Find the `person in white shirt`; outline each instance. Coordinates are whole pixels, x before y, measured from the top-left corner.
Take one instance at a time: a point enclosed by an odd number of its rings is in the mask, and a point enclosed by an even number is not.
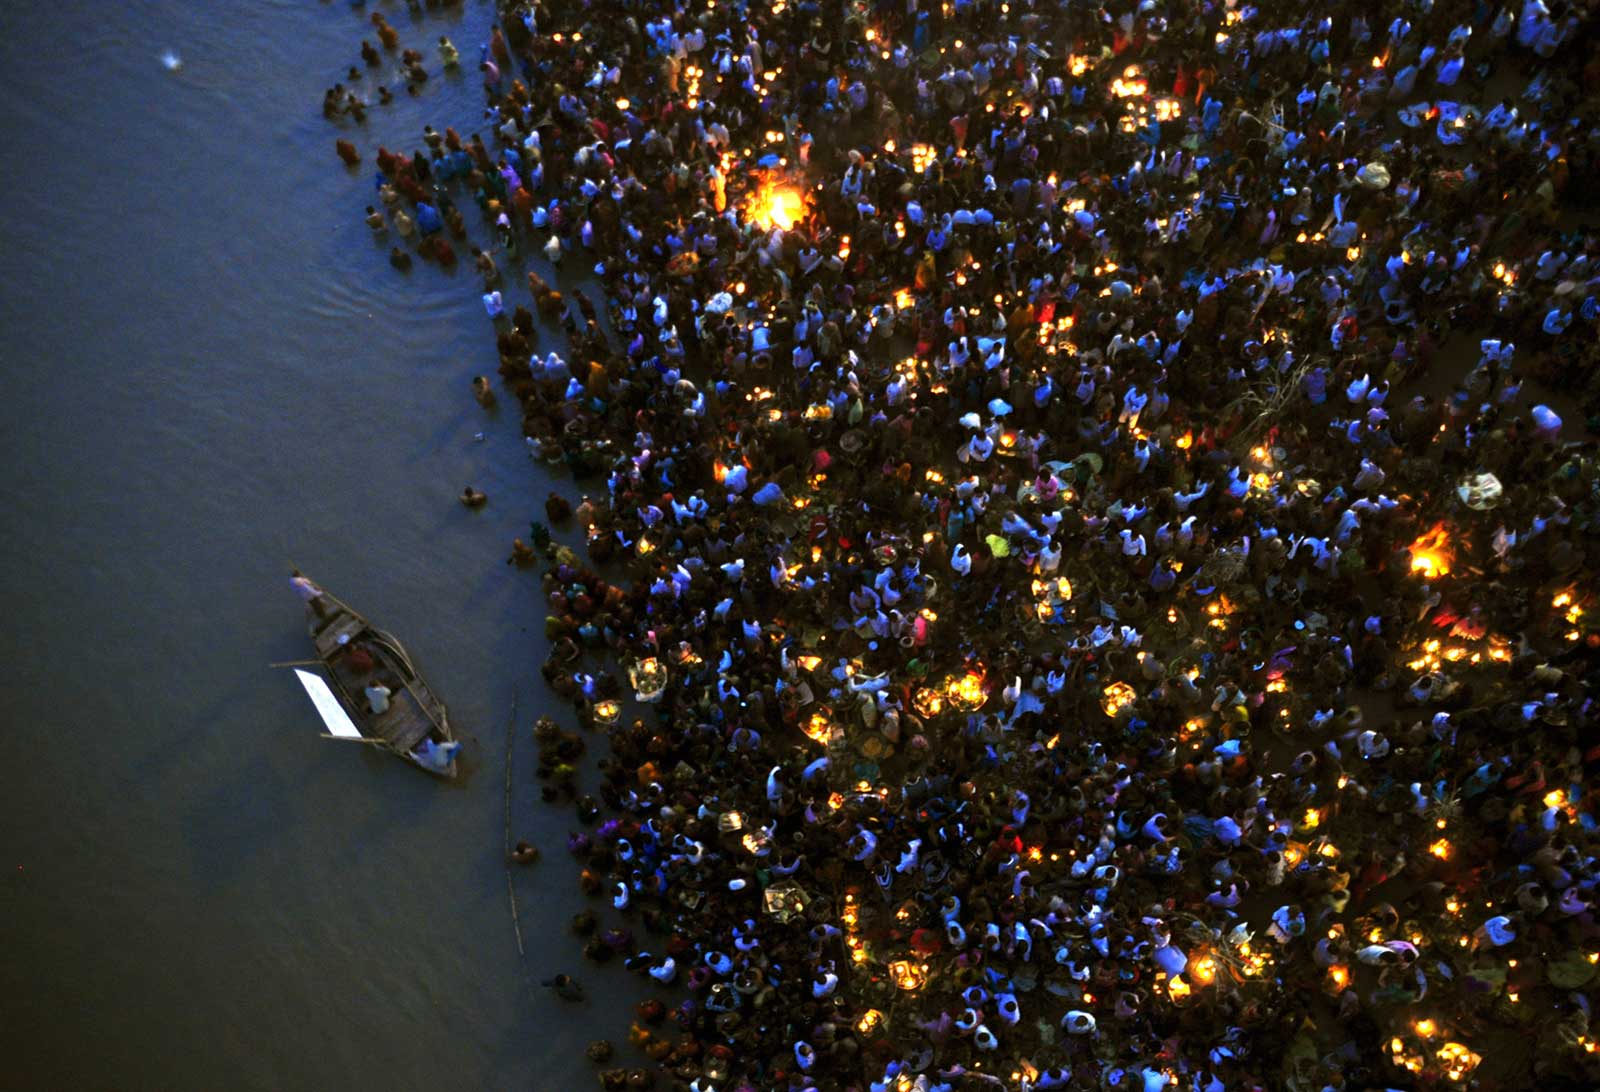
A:
[[[376,716],[382,716],[389,708],[392,691],[379,681],[375,680],[363,689],[368,702],[370,712]]]

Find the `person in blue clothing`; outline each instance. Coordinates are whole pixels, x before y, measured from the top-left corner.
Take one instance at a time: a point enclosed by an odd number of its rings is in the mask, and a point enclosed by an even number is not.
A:
[[[681,981],[672,1035],[638,1032],[677,1089],[988,1088],[996,1085],[1221,1088],[1595,1084],[1590,1022],[1600,869],[1592,690],[1600,455],[1583,423],[1600,409],[1600,233],[1584,225],[1598,67],[1568,43],[1569,10],[1547,0],[1519,45],[1521,11],[1380,0],[1376,7],[1174,3],[875,5],[837,12],[806,1],[637,11],[505,3],[479,139],[424,134],[429,164],[381,153],[382,198],[432,253],[442,223],[490,266],[557,258],[567,285],[542,268],[490,299],[502,378],[532,452],[586,480],[571,535],[557,543],[541,524],[514,558],[539,569],[552,697],[606,737],[592,795],[547,770],[551,803],[574,804],[581,887],[650,930],[646,953],[625,929],[604,945],[648,986]],[[1475,89],[1493,74],[1511,102],[1480,114]]]

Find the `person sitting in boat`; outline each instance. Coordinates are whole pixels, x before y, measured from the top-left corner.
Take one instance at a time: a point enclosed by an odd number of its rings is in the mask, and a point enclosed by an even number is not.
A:
[[[356,642],[346,646],[345,653],[347,666],[356,674],[363,675],[373,670],[376,665],[376,661],[368,645],[364,642]]]
[[[380,680],[375,679],[363,689],[368,702],[370,712],[375,716],[381,715],[387,711],[390,705],[390,697],[393,691]]]
[[[436,743],[431,739],[425,737],[410,753],[411,757],[426,769],[441,773],[447,773],[462,745],[458,742]]]
[[[469,485],[464,488],[459,497],[462,504],[470,508],[480,507],[487,502],[487,495]]]

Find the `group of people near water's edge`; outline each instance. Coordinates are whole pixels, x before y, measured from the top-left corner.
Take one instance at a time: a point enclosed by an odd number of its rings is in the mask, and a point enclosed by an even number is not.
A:
[[[1600,1084],[1596,685],[1595,531],[1600,530],[1600,235],[1589,177],[1600,162],[1600,67],[1589,0],[1388,0],[1267,5],[1206,0],[773,0],[769,4],[501,3],[479,63],[488,109],[478,133],[425,127],[413,152],[364,147],[369,81],[422,68],[386,36],[324,101],[347,161],[375,168],[367,222],[400,266],[471,259],[530,456],[571,473],[580,500],[554,495],[506,563],[539,571],[551,651],[544,680],[607,745],[595,784],[584,778],[581,738],[542,721],[538,772],[546,798],[577,810],[569,847],[598,909],[573,923],[588,958],[622,963],[659,994],[641,1005],[634,1035],[661,1073],[604,1068],[604,1085],[709,1090],[1171,1089],[1576,1088]],[[566,974],[545,983],[567,1001],[584,995]]]

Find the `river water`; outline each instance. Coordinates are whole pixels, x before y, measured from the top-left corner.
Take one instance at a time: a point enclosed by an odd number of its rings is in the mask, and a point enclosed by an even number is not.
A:
[[[363,223],[377,143],[413,149],[425,122],[470,131],[483,106],[476,73],[443,79],[430,43],[447,32],[473,63],[492,16],[484,0],[414,21],[402,3],[100,1],[0,6],[1,109],[8,138],[0,290],[5,624],[0,633],[7,754],[0,1039],[8,1045],[1,1086],[56,1089],[591,1088],[583,1042],[625,1030],[623,972],[588,981],[590,1003],[563,1006],[537,980],[581,961],[564,925],[581,902],[559,848],[570,817],[536,804],[528,726],[546,698],[535,669],[545,654],[536,577],[500,563],[550,484],[525,456],[514,411],[485,414],[470,397],[469,377],[495,368],[493,337],[470,268],[394,273]],[[319,739],[320,725],[291,674],[267,665],[309,655],[299,607],[286,582],[291,561],[402,639],[449,706],[469,764],[464,784],[443,786],[391,757]],[[434,74],[421,97],[374,109],[356,140],[369,159],[355,172],[338,163],[319,99],[354,61],[371,9],[381,8]],[[513,834],[542,844],[548,860],[515,876],[528,957],[518,962],[502,862],[504,746],[514,695],[519,703]],[[467,482],[490,493],[488,508],[471,513],[453,499]]]

